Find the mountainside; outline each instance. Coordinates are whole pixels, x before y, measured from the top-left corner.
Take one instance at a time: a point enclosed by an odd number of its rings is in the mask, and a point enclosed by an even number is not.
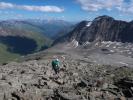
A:
[[[46,48],[51,44],[51,40],[44,35],[44,31],[39,28],[32,25],[24,21],[19,21],[11,20],[9,21],[1,21],[0,24],[0,44],[3,46],[0,46],[1,51],[0,54],[1,58],[0,61],[5,61],[19,57],[21,55],[25,55],[29,54],[42,50]]]
[[[114,19],[114,18],[107,16],[101,16],[96,18],[91,22],[87,21],[83,21],[77,25],[75,29],[73,30],[68,34],[58,39],[54,42],[54,44],[66,41],[71,41],[75,39],[75,40],[79,42],[79,44],[82,44],[86,42],[99,41],[110,41],[127,42],[133,42],[133,24],[132,22],[128,22],[117,20]]]

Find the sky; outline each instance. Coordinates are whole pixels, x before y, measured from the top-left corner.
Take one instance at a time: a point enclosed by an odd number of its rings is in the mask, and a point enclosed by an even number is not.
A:
[[[91,21],[92,20],[96,17],[104,15],[106,15],[116,18],[114,19],[129,21],[133,20],[133,0],[0,0],[0,20],[19,19],[53,19],[71,21],[76,21],[87,20]]]

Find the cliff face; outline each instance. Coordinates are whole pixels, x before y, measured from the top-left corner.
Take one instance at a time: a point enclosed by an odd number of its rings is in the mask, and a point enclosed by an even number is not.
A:
[[[89,42],[96,41],[111,41],[128,42],[133,42],[133,22],[129,22],[129,23],[124,21],[116,20],[111,17],[107,16],[101,16],[96,18],[91,22],[87,21],[83,21],[77,25],[77,27],[72,31],[66,35],[62,37],[55,41],[55,43],[66,41],[70,41],[74,39],[75,39],[81,44],[87,41]]]

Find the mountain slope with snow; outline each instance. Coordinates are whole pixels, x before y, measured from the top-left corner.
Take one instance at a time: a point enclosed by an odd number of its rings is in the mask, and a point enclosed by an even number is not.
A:
[[[68,34],[56,40],[54,44],[63,42],[68,41],[72,41],[74,39],[78,41],[80,45],[81,44],[82,44],[86,42],[101,41],[109,41],[126,42],[133,42],[133,26],[132,22],[128,22],[117,20],[114,19],[114,18],[107,16],[101,16],[96,18],[91,22],[87,21],[83,21],[76,26],[76,28],[75,28]]]

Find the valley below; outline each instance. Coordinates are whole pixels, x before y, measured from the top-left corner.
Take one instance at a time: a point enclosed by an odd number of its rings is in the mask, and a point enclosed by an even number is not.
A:
[[[23,56],[27,56],[26,55],[35,53],[46,49],[50,47],[53,41],[64,34],[65,34],[71,30],[72,30],[72,24],[68,22],[66,22],[62,20],[50,20],[52,21],[44,20],[40,20],[34,19],[28,20],[24,19],[26,20],[6,20],[0,21],[0,45],[1,43],[0,50],[0,64],[5,63],[12,62],[10,61],[15,61]],[[65,31],[66,29],[67,31],[67,32]]]

